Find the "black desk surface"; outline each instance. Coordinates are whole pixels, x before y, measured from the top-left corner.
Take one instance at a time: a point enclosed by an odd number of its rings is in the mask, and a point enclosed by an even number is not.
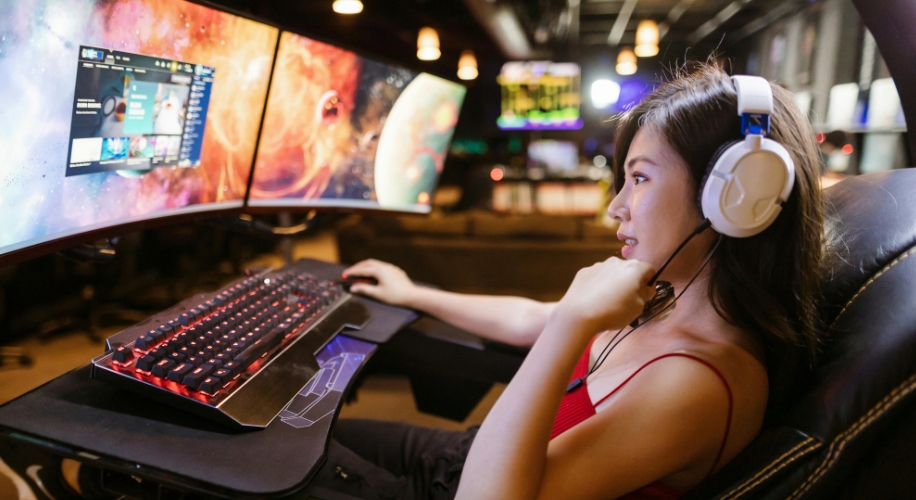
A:
[[[278,495],[300,487],[320,464],[326,449],[328,435],[347,385],[374,348],[372,344],[347,337],[384,342],[416,316],[412,312],[366,300],[374,316],[362,331],[344,331],[322,351],[327,359],[334,357],[348,375],[330,382],[319,409],[307,415],[296,416],[296,400],[291,401],[287,418],[277,418],[265,429],[257,431],[237,431],[89,378],[89,366],[72,371],[0,408],[0,430],[61,445],[63,454],[77,454],[81,460],[91,462],[95,456],[120,464],[119,468],[129,467],[138,476],[150,478],[170,478],[170,482],[192,490],[205,491],[228,497],[258,497]],[[308,270],[322,278],[338,278],[343,267],[310,260]],[[299,393],[304,394],[321,373]]]

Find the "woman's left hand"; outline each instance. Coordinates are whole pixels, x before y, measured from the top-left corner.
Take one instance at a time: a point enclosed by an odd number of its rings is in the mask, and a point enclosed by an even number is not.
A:
[[[553,313],[570,320],[583,322],[583,330],[592,335],[601,331],[623,328],[642,313],[645,302],[655,294],[655,288],[646,284],[654,273],[654,269],[649,264],[634,260],[623,260],[616,257],[612,257],[607,260],[583,269],[579,271],[570,287],[555,309]]]

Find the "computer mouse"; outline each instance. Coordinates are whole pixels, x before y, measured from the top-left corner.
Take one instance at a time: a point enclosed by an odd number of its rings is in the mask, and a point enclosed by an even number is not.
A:
[[[366,284],[377,285],[378,281],[374,278],[368,277],[357,277],[353,276],[355,277],[342,278],[334,282],[343,287],[345,291],[349,292],[352,285],[361,283]]]

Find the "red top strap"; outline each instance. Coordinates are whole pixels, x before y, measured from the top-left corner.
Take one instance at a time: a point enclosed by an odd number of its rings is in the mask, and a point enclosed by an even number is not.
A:
[[[670,357],[683,357],[699,362],[714,372],[722,382],[726,389],[728,397],[728,415],[723,439],[711,468],[704,478],[709,476],[714,472],[720,461],[724,451],[730,431],[731,422],[733,413],[733,395],[726,378],[715,366],[699,357],[685,353],[669,353],[654,358],[641,366],[613,390],[593,405],[588,396],[587,386],[585,381],[576,389],[564,395],[551,433],[551,439],[561,434],[570,428],[596,414],[595,408],[608,398],[616,393],[641,371],[656,361]],[[577,364],[571,377],[570,382],[585,375],[588,370],[589,353],[595,339],[593,338]]]

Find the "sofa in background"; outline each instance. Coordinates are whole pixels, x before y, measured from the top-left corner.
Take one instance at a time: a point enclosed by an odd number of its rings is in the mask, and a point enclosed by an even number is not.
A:
[[[350,264],[369,258],[390,262],[404,269],[413,280],[432,284],[455,292],[520,295],[540,300],[557,300],[562,296],[579,269],[619,254],[623,244],[616,239],[616,229],[595,224],[591,219],[571,216],[523,215],[499,215],[483,211],[471,211],[447,214],[435,213],[427,217],[417,216],[357,215],[343,222],[336,233],[341,262]]]

